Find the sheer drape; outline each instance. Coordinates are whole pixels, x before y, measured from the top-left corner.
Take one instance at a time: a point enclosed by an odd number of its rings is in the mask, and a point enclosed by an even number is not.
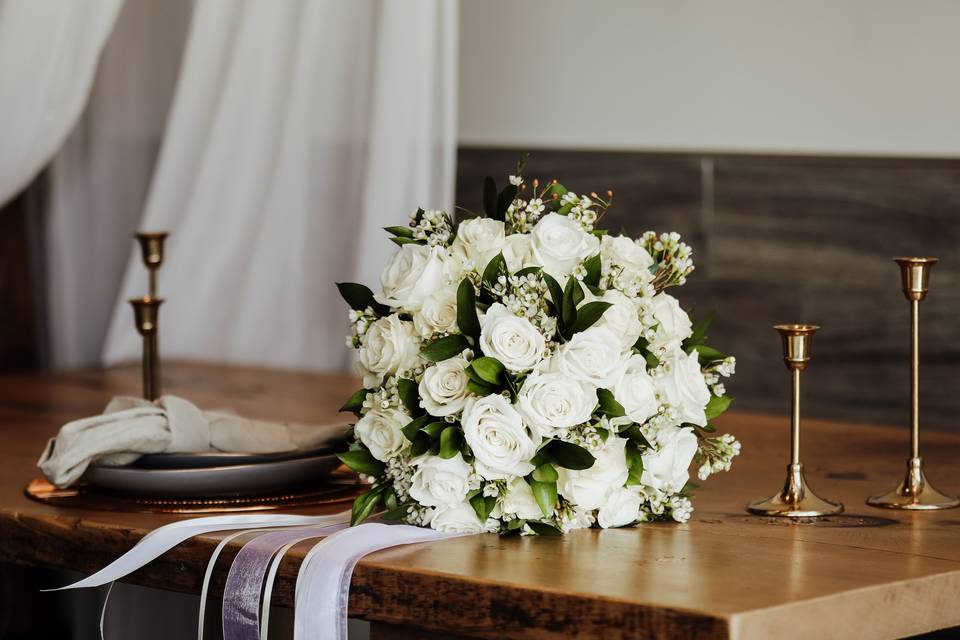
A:
[[[84,107],[101,50],[114,24],[123,0],[89,0],[82,2],[67,0],[0,0],[0,136],[3,152],[0,156],[0,205],[4,204],[28,184],[60,148]]]
[[[378,227],[400,223],[415,206],[446,207],[452,202],[455,148],[456,3],[451,0],[374,1],[288,0],[281,2],[233,2],[198,0],[160,159],[140,228],[172,231],[167,260],[160,277],[160,292],[167,300],[161,312],[161,350],[165,356],[324,369],[342,368],[348,356],[342,342],[346,316],[332,283],[337,279],[374,279],[392,246]],[[120,297],[116,304],[103,358],[108,362],[138,357],[139,345],[125,298],[145,293],[145,273],[132,250]]]

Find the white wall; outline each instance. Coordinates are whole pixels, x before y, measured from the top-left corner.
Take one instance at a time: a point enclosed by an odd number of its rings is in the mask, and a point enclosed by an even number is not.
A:
[[[463,0],[461,9],[460,142],[465,145],[581,148],[672,149],[951,156],[960,155],[960,0],[594,0]]]

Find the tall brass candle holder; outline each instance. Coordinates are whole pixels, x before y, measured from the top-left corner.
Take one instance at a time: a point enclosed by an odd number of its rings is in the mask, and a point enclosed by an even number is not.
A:
[[[143,357],[142,361],[143,393],[144,398],[151,401],[157,400],[161,395],[161,383],[160,362],[158,348],[157,325],[159,308],[163,300],[149,297],[129,299],[129,301],[133,308],[136,327],[143,339]]]
[[[134,235],[139,244],[141,249],[142,259],[149,273],[149,280],[148,297],[153,298],[157,298],[157,277],[158,271],[163,262],[164,252],[164,243],[169,234],[166,232],[139,232]]]
[[[800,460],[800,373],[807,368],[810,358],[810,345],[813,333],[821,327],[801,323],[774,326],[782,337],[784,360],[792,375],[791,461],[787,468],[787,476],[782,490],[770,498],[754,501],[747,505],[747,511],[757,515],[788,517],[812,517],[836,514],[843,511],[843,505],[822,499],[812,492],[805,481],[802,464]]]
[[[933,257],[898,257],[893,259],[900,266],[903,293],[911,305],[911,452],[906,464],[905,476],[898,486],[890,492],[868,498],[866,504],[882,508],[916,510],[932,510],[958,507],[960,499],[942,494],[927,481],[923,468],[923,461],[919,454],[919,303],[926,297],[929,287],[930,272],[939,259]]]

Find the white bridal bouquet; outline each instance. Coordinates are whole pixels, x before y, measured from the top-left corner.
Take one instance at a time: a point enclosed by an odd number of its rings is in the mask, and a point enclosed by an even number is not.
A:
[[[741,445],[729,434],[717,436],[712,421],[730,406],[721,379],[734,373],[735,360],[704,344],[709,318],[694,326],[675,298],[663,290],[683,283],[693,268],[690,249],[674,234],[646,233],[637,240],[595,229],[614,196],[577,195],[558,183],[524,182],[521,165],[502,191],[487,177],[483,195],[485,214],[454,223],[446,212],[416,210],[409,225],[386,228],[399,248],[382,274],[380,295],[357,283],[337,284],[351,309],[348,345],[358,350],[363,385],[342,408],[358,415],[352,445],[339,458],[371,483],[371,490],[356,498],[352,514],[354,524],[383,509],[385,516],[443,531],[554,534],[591,526],[618,527],[659,519],[688,520],[692,509],[687,468],[696,460],[700,479],[729,468]]]

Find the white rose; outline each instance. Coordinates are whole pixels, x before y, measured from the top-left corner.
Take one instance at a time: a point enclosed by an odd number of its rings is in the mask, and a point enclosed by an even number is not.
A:
[[[505,241],[505,227],[504,222],[488,218],[473,218],[461,222],[458,228],[456,237],[451,247],[452,251],[462,254],[473,263],[475,269],[482,272],[492,258],[503,250]]]
[[[529,234],[523,234],[520,233],[508,235],[505,239],[502,252],[507,265],[508,270],[512,273],[518,271],[527,266],[533,265],[533,260],[531,252],[531,240]]]
[[[371,410],[361,417],[355,425],[355,436],[369,449],[372,456],[378,460],[385,462],[394,457],[409,446],[409,442],[402,433],[402,428],[412,420],[409,415],[397,409],[383,410]]]
[[[467,385],[469,379],[465,371],[469,364],[467,360],[461,357],[444,360],[426,369],[419,385],[420,404],[430,415],[442,417],[451,415],[463,409],[469,396]]]
[[[419,309],[424,300],[444,283],[445,259],[445,250],[438,247],[431,247],[414,243],[405,244],[391,258],[381,276],[382,295],[374,296],[379,303],[395,308],[401,308],[407,311],[414,311]]]
[[[573,335],[571,340],[557,350],[555,367],[574,378],[591,384],[599,388],[611,389],[620,379],[625,361],[625,352],[621,348],[621,340],[607,328],[594,326]]]
[[[363,385],[368,388],[379,386],[382,382],[384,376],[414,367],[418,363],[419,351],[419,342],[416,336],[412,322],[401,321],[397,313],[380,319],[372,323],[363,337],[359,355],[358,371],[363,377]]]
[[[474,510],[468,502],[463,502],[458,505],[450,507],[442,507],[435,510],[430,521],[430,526],[437,531],[449,533],[467,533],[471,534],[480,533],[485,530],[484,523],[481,523]]]
[[[649,345],[655,351],[662,348],[668,350],[679,347],[682,341],[692,335],[692,324],[688,315],[680,306],[678,301],[673,297],[665,293],[661,293],[653,297],[650,303],[650,308],[658,324],[654,338]]]
[[[559,431],[565,430],[589,420],[597,403],[596,387],[586,382],[575,379],[563,372],[541,373],[535,372],[525,380],[517,398],[517,407],[527,424],[543,436],[553,436]]]
[[[433,455],[423,455],[412,460],[410,464],[416,468],[411,480],[409,495],[421,505],[436,507],[455,507],[464,501],[469,491],[468,481],[471,469],[459,453],[455,457],[446,459]]]
[[[457,314],[456,291],[454,287],[447,286],[440,288],[427,297],[423,302],[418,312],[414,313],[413,318],[414,326],[419,335],[426,339],[437,333],[452,333],[457,331]]]
[[[496,358],[511,372],[522,372],[532,369],[542,358],[545,348],[545,339],[535,326],[526,319],[514,315],[502,304],[496,303],[491,305],[481,319],[480,347],[485,355]]]
[[[599,245],[598,238],[583,231],[579,224],[568,217],[555,213],[549,213],[541,218],[533,228],[531,234],[531,248],[534,259],[543,266],[544,270],[559,281],[562,286],[566,279],[580,261],[597,253]]]
[[[591,468],[584,470],[571,470],[558,468],[558,491],[563,497],[584,509],[592,510],[600,508],[612,491],[624,485],[629,475],[625,454],[626,439],[610,435],[607,439],[602,449],[592,452],[596,459]]]
[[[534,496],[530,485],[521,477],[515,477],[507,485],[502,507],[503,513],[513,515],[521,519],[543,519],[543,514]]]
[[[490,480],[505,479],[515,476],[524,476],[533,471],[534,467],[529,461],[535,455],[541,438],[524,424],[520,415],[502,395],[492,394],[468,404],[463,413],[462,422],[465,438],[474,454],[477,472],[484,478]]]
[[[603,528],[623,527],[630,524],[638,519],[641,502],[641,498],[637,490],[625,487],[621,487],[610,492],[606,499],[600,507],[597,516],[597,522]]]
[[[657,451],[649,450],[642,455],[643,467],[641,483],[655,489],[667,492],[680,491],[689,479],[688,468],[698,448],[698,440],[692,429],[676,427],[662,430],[657,439]]]
[[[711,394],[705,382],[698,360],[698,354],[695,349],[688,355],[678,348],[667,354],[665,373],[656,377],[654,381],[655,387],[667,404],[677,412],[680,423],[690,423],[704,427],[707,423],[705,408],[709,401]]]
[[[653,263],[653,259],[645,249],[632,239],[624,235],[616,236],[604,235],[601,240],[601,257],[606,264],[615,264],[623,267],[632,273],[649,279],[650,275],[649,270]]]
[[[633,355],[628,359],[623,375],[613,390],[615,398],[624,408],[627,416],[636,423],[643,424],[658,411],[659,403],[656,396],[654,382],[647,370],[647,363],[644,357],[639,355]]]
[[[606,290],[599,300],[609,302],[612,306],[608,307],[594,326],[608,328],[619,338],[620,346],[625,350],[630,350],[644,331],[640,320],[639,311],[635,301],[618,290]]]

